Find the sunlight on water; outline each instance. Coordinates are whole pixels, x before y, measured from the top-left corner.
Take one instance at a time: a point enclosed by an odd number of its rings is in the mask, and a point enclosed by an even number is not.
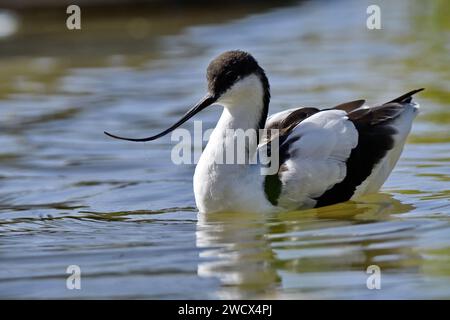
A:
[[[217,9],[203,8],[165,10],[93,11],[83,20],[83,32],[66,31],[57,13],[0,15],[0,152],[0,297],[15,298],[258,298],[344,298],[450,298],[450,188],[450,152],[449,5],[447,1],[382,1],[382,30],[365,29],[367,1],[296,2],[280,7],[271,4]],[[412,89],[426,87],[416,98],[422,107],[401,159],[380,193],[359,200],[319,209],[270,215],[232,214],[197,215],[192,189],[193,166],[176,166],[169,161],[172,143],[168,137],[145,145],[114,141],[102,135],[103,130],[137,136],[149,135],[170,125],[205,93],[205,66],[221,51],[238,48],[252,52],[268,73],[272,89],[271,113],[302,105],[326,106],[366,97],[369,104],[384,102]],[[66,290],[66,267],[71,264],[79,265],[82,271],[82,290]],[[382,290],[366,289],[366,267],[377,264],[382,269]],[[216,108],[199,115],[204,127],[213,127],[221,110]]]

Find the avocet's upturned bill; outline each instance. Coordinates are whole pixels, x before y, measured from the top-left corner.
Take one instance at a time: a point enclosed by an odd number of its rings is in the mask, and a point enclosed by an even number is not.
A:
[[[197,207],[203,213],[230,211],[239,212],[273,212],[325,206],[353,199],[365,194],[378,191],[389,175],[399,158],[417,112],[418,104],[412,102],[412,95],[424,89],[414,90],[386,103],[371,107],[364,105],[365,100],[356,100],[328,108],[300,107],[281,112],[268,117],[270,94],[269,81],[264,71],[250,54],[242,51],[228,51],[215,58],[207,68],[208,93],[176,123],[164,131],[152,137],[138,139],[124,138],[104,132],[114,138],[141,142],[154,140],[171,132],[199,112],[212,104],[223,105],[223,112],[196,167],[194,178],[194,190]],[[278,171],[270,175],[261,175],[260,164],[220,164],[215,161],[217,154],[221,154],[233,140],[224,138],[228,129],[278,129],[278,146],[270,149],[272,154],[277,153],[279,161]],[[257,136],[255,141],[248,141],[247,148],[254,153],[262,147],[271,146],[271,141]]]

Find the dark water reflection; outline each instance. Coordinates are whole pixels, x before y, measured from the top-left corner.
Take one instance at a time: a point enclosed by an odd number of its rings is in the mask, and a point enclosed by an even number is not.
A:
[[[86,11],[83,15],[83,31],[75,35],[61,27],[59,13],[20,14],[17,33],[0,38],[0,235],[0,297],[169,298],[442,298],[450,297],[449,154],[449,42],[448,4],[444,1],[399,1],[381,4],[383,31],[370,31],[365,28],[367,1],[340,1],[238,6],[231,8],[180,8],[173,10]],[[103,136],[103,130],[139,136],[167,127],[205,92],[204,69],[211,58],[222,51],[237,48],[251,51],[266,69],[272,84],[273,103],[271,113],[299,105],[327,105],[367,96],[370,103],[382,102],[414,87],[428,88],[418,99],[423,107],[401,160],[380,194],[359,201],[325,208],[267,216],[252,214],[229,214],[197,216],[192,190],[193,166],[176,166],[170,162],[171,141],[169,137],[146,145],[117,142]],[[70,263],[82,267],[82,290],[67,291],[65,270]],[[382,290],[367,290],[365,269],[372,264],[382,267]],[[205,127],[213,127],[220,111],[216,108],[201,115]]]

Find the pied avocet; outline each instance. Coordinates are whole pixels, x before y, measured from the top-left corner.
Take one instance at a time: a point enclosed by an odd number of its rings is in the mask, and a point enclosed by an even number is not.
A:
[[[362,195],[378,191],[389,175],[399,158],[419,106],[412,102],[412,95],[424,89],[414,90],[386,103],[372,107],[364,106],[365,100],[356,100],[328,108],[301,107],[280,112],[268,117],[270,94],[269,81],[264,71],[250,54],[242,51],[228,51],[215,58],[209,65],[207,71],[208,93],[173,126],[154,136],[140,139],[124,138],[104,132],[109,136],[120,139],[141,142],[154,140],[167,134],[210,105],[217,104],[224,106],[223,112],[196,167],[194,178],[194,190],[196,203],[200,212],[242,211],[251,212],[273,212],[325,206],[356,198]],[[228,143],[233,143],[233,139],[225,139],[227,129],[263,129],[278,129],[279,147],[270,151],[279,155],[279,166],[275,173],[270,175],[261,175],[260,164],[220,164],[215,161],[217,155],[225,152]],[[254,154],[263,145],[270,145],[270,140],[263,141],[257,136],[245,146]]]

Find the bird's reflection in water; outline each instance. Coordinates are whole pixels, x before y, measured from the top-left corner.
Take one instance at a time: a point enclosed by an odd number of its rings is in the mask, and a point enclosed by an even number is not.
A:
[[[279,284],[280,280],[272,263],[276,260],[270,246],[270,242],[266,236],[270,219],[268,216],[254,213],[222,213],[218,214],[199,215],[197,226],[197,247],[207,249],[202,251],[201,257],[207,260],[198,266],[198,275],[206,277],[214,276],[219,278],[227,289],[218,294],[223,298],[237,298],[241,296],[241,292],[248,294],[258,294],[269,292]]]
[[[365,269],[373,263],[386,268],[396,268],[396,263],[402,263],[406,256],[407,260],[417,259],[409,247],[405,247],[405,239],[414,238],[413,225],[395,223],[395,215],[412,210],[412,205],[404,204],[387,194],[375,194],[356,202],[349,202],[333,206],[302,211],[265,215],[254,213],[221,213],[204,215],[200,214],[198,218],[196,238],[197,246],[202,249],[200,256],[202,260],[198,267],[198,275],[202,277],[217,277],[222,282],[222,289],[217,293],[220,298],[314,298],[314,290],[343,285],[342,283],[333,284],[326,280],[331,273],[339,279],[339,270],[353,270],[359,275],[345,285],[365,285]],[[316,281],[311,282],[311,277],[316,277]]]

